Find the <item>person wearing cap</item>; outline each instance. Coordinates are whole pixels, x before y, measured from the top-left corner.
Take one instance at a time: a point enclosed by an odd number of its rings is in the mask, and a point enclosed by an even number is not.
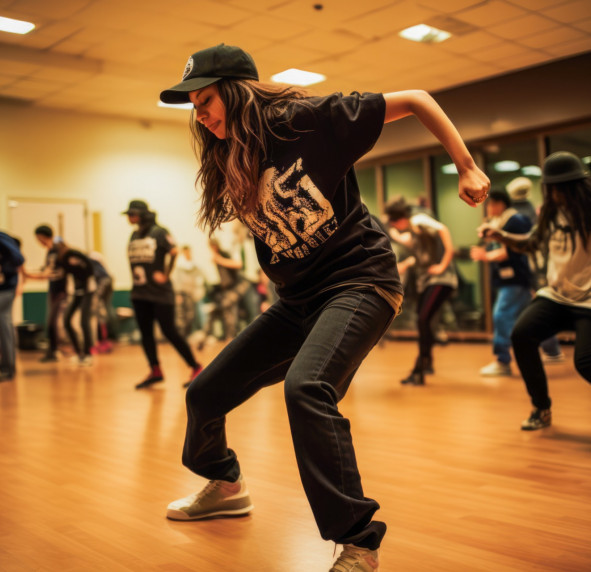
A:
[[[276,287],[279,300],[231,341],[192,383],[187,392],[188,423],[182,462],[192,471],[210,481],[202,492],[171,503],[166,514],[170,519],[191,520],[213,516],[247,514],[253,507],[236,454],[226,443],[225,415],[264,387],[284,380],[284,391],[292,437],[302,483],[322,537],[345,546],[332,569],[378,570],[378,550],[387,526],[373,517],[380,504],[364,495],[348,422],[337,409],[363,359],[378,341],[400,308],[403,292],[389,239],[372,220],[362,201],[352,165],[375,145],[385,123],[415,114],[444,145],[459,169],[459,196],[472,207],[485,198],[490,181],[478,168],[452,123],[427,92],[417,91],[381,94],[335,94],[324,97],[310,97],[298,87],[261,83],[253,58],[240,48],[222,44],[194,53],[187,62],[181,82],[160,93],[163,103],[194,103],[190,125],[200,166],[197,180],[203,190],[199,221],[212,232],[222,223],[239,218],[254,235],[260,265]]]
[[[533,185],[531,179],[521,176],[510,181],[505,187],[512,204],[512,208],[520,214],[525,215],[531,222],[533,226],[537,221],[537,214],[534,206],[530,199],[531,192]]]
[[[530,220],[532,225],[537,224],[538,215],[530,197],[533,185],[531,179],[521,176],[512,180],[506,185],[506,189],[512,202],[512,207],[520,214],[524,215]],[[561,363],[565,361],[565,356],[560,347],[560,344],[557,336],[552,336],[541,343],[540,348],[542,351],[542,359],[544,363],[551,364]],[[541,250],[530,254],[530,267],[532,268],[534,285],[536,287],[541,287],[545,285],[546,264],[547,252]]]
[[[130,223],[137,226],[130,238],[128,246],[128,255],[132,276],[131,301],[133,305],[136,321],[140,330],[142,346],[150,367],[150,371],[147,377],[136,385],[135,389],[145,389],[165,379],[160,365],[154,333],[154,325],[157,321],[163,334],[173,346],[191,369],[190,381],[198,375],[202,368],[195,358],[187,342],[178,331],[175,321],[175,296],[170,276],[173,269],[177,251],[175,242],[168,230],[157,224],[155,213],[150,211],[146,201],[134,199],[130,201],[128,208],[122,214],[127,215]]]
[[[501,244],[490,242],[485,246],[473,246],[470,251],[472,260],[490,264],[491,283],[496,295],[493,307],[493,352],[495,359],[489,364],[480,369],[480,376],[511,376],[511,332],[519,315],[531,300],[531,290],[533,286],[533,278],[527,255],[513,251]],[[512,208],[512,203],[507,190],[493,187],[485,204],[490,226],[508,232],[519,234],[527,233],[531,229],[532,225],[529,219]]]
[[[533,406],[530,416],[521,425],[522,430],[535,430],[550,426],[552,422],[551,403],[547,379],[538,349],[540,342],[564,330],[573,330],[576,336],[574,355],[574,366],[584,379],[591,383],[591,177],[588,169],[578,156],[566,151],[559,151],[547,157],[542,166],[543,201],[537,226],[529,233],[524,235],[514,234],[485,225],[480,230],[480,235],[486,239],[498,241],[517,251],[530,252],[536,250],[544,243],[548,245],[547,285],[536,292],[536,296],[521,314],[514,327],[511,337],[514,354]]]
[[[45,224],[41,224],[35,228],[35,236],[37,240],[47,251],[44,266],[38,271],[29,271],[25,269],[23,273],[25,278],[37,280],[48,280],[47,313],[47,330],[49,345],[46,352],[39,361],[43,363],[58,362],[59,326],[67,300],[67,282],[66,273],[62,263],[58,258],[57,249],[54,243],[54,232],[52,226]]]

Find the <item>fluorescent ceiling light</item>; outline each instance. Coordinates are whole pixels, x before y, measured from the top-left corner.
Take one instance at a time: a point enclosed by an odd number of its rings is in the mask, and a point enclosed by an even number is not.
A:
[[[449,32],[424,24],[420,24],[405,29],[399,32],[399,36],[412,41],[427,43],[436,43],[441,42],[452,36]]]
[[[441,167],[441,171],[445,174],[458,174],[457,168],[455,164],[453,163],[448,163],[450,164],[446,164]]]
[[[1,31],[19,34],[25,34],[29,32],[35,28],[35,25],[29,22],[17,20],[0,16],[0,31]]]
[[[536,165],[528,165],[530,166],[525,166],[521,168],[521,172],[525,175],[530,176],[540,177],[542,175],[542,171],[540,167]]]
[[[173,104],[167,104],[161,101],[158,101],[157,106],[160,107],[166,108],[183,109],[189,109],[189,110],[193,108],[193,103]]]
[[[498,172],[511,172],[516,171],[520,169],[520,165],[518,162],[509,160],[505,160],[497,162],[493,166],[494,170]]]
[[[271,76],[272,81],[282,83],[286,83],[294,85],[305,86],[321,82],[325,80],[326,76],[316,73],[301,70],[294,68],[292,68]]]

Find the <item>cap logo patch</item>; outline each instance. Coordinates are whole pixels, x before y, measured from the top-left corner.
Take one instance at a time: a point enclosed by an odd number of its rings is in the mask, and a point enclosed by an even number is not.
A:
[[[190,73],[193,69],[194,61],[192,55],[188,60],[181,80],[185,80]]]

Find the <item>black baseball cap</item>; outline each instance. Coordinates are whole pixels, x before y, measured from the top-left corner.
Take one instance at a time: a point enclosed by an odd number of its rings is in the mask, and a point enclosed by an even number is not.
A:
[[[127,210],[122,212],[122,214],[139,214],[148,212],[149,210],[148,206],[146,202],[142,200],[131,200]]]
[[[216,82],[223,78],[246,79],[258,80],[259,76],[253,58],[239,47],[229,46],[222,44],[199,51],[190,56],[184,71],[181,83],[161,92],[160,97],[161,101],[168,104],[178,104],[190,102],[188,93],[203,88]]]

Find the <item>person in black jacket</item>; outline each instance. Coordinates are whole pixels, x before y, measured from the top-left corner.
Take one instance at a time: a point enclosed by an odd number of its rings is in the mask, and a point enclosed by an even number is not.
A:
[[[4,232],[0,232],[0,381],[13,380],[16,370],[15,361],[16,353],[16,339],[12,316],[12,310],[18,283],[20,270],[24,262],[24,258],[20,251],[20,242]]]
[[[66,274],[71,276],[73,280],[74,291],[73,296],[64,314],[64,325],[75,353],[74,360],[81,366],[87,366],[92,365],[91,349],[93,342],[91,327],[92,305],[93,293],[96,287],[95,283],[93,266],[87,255],[80,251],[69,247],[60,237],[55,237],[54,242],[57,253],[58,259]],[[80,325],[82,332],[82,345],[72,324],[73,315],[80,308]]]

